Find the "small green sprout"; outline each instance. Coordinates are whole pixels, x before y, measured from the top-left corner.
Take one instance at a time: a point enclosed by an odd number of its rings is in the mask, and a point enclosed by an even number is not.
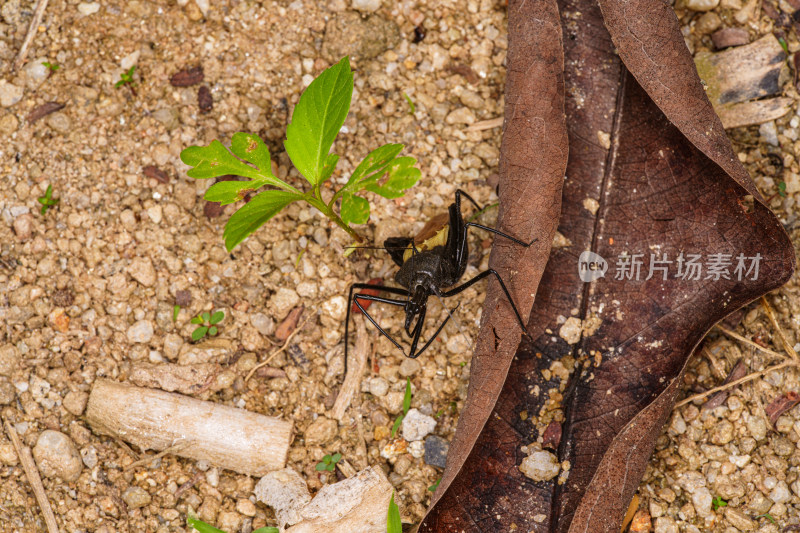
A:
[[[325,471],[333,472],[336,468],[336,464],[340,461],[342,457],[341,453],[336,453],[332,455],[325,455],[322,460],[316,465],[315,469],[320,472]]]
[[[48,185],[44,196],[36,199],[42,205],[40,211],[41,215],[45,215],[49,208],[54,207],[60,202],[60,199],[52,198],[53,189],[52,185]]]
[[[786,54],[790,54],[789,49],[786,40],[782,37],[778,37],[778,41],[781,46],[785,52]]]
[[[416,111],[416,108],[414,103],[408,94],[404,93],[403,94],[403,95],[409,106],[409,115],[414,115]]]
[[[120,74],[120,79],[114,85],[115,88],[118,88],[127,85],[134,94],[135,94],[134,86],[135,84],[133,77],[136,67],[136,65],[132,65],[127,71]]]
[[[728,505],[727,501],[723,500],[720,496],[715,496],[712,501],[712,505],[715,511],[722,507],[726,507]]]
[[[430,486],[429,486],[427,490],[431,492],[435,492],[439,485],[441,481],[441,477],[440,477]]]
[[[210,525],[199,519],[190,512],[187,516],[187,525],[200,533],[225,533],[224,531]],[[277,527],[267,526],[253,531],[252,533],[281,533]]]
[[[232,135],[230,149],[216,139],[207,146],[189,146],[181,152],[181,161],[192,167],[187,173],[189,177],[200,179],[216,178],[225,175],[243,176],[247,181],[219,181],[207,189],[204,198],[208,201],[228,205],[244,199],[246,194],[264,187],[270,187],[255,195],[229,218],[223,233],[226,249],[230,251],[289,204],[298,201],[308,202],[359,242],[364,240],[350,224],[366,224],[370,215],[370,203],[362,194],[371,192],[389,199],[399,198],[421,178],[413,157],[398,157],[404,146],[400,144],[386,144],[372,151],[356,167],[345,184],[325,199],[322,188],[333,174],[340,156],[329,151],[343,126],[350,108],[353,89],[353,76],[347,56],[338,63],[327,69],[308,86],[297,103],[286,131],[285,150],[295,167],[308,183],[308,190],[302,190],[278,178],[272,171],[269,149],[258,135],[241,132]],[[334,210],[340,200],[338,213]]]
[[[399,415],[393,425],[391,433],[392,438],[394,438],[401,425],[405,415],[409,412],[412,396],[410,378],[407,377],[407,381],[406,386],[403,403],[403,411],[401,415]]]
[[[61,67],[58,64],[49,62],[50,61],[43,61],[45,62],[40,63],[51,71],[49,72],[55,72]]]
[[[181,306],[176,304],[175,306],[174,304],[173,310],[172,321],[175,322],[177,321],[181,308]]]
[[[402,533],[402,523],[399,511],[399,508],[395,502],[394,497],[394,493],[393,491],[389,504],[387,516],[387,533]]]
[[[785,181],[780,181],[778,184],[777,189],[778,187],[778,193],[780,196],[785,198],[787,196],[786,192],[786,188],[787,186]]]
[[[777,524],[777,522],[774,517],[772,517],[769,513],[765,513],[756,517],[757,518],[766,518],[774,524]]]
[[[207,335],[211,336],[215,336],[218,332],[217,324],[222,321],[225,315],[223,311],[218,311],[212,314],[205,312],[190,320],[192,322],[190,323],[200,325],[192,332],[191,337],[193,341],[198,341]]]

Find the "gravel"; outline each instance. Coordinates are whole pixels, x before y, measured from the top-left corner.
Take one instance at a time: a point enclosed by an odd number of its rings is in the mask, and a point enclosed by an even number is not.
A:
[[[83,465],[81,457],[73,441],[66,435],[60,432],[51,430],[45,430],[40,435],[32,451],[35,460],[40,473],[46,477],[55,477],[67,482],[73,482],[77,480],[81,473]]]

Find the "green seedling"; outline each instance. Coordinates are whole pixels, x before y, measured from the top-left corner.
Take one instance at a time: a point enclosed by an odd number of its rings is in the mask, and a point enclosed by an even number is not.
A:
[[[41,205],[40,214],[45,215],[49,208],[54,207],[60,202],[60,199],[52,198],[53,189],[51,185],[48,185],[44,196],[36,199]]]
[[[191,323],[199,325],[192,333],[191,337],[193,341],[198,341],[206,336],[215,336],[218,332],[216,325],[224,319],[224,312],[218,311],[212,314],[204,312],[196,317],[191,319]]]
[[[299,99],[286,132],[285,149],[294,166],[308,183],[308,190],[301,190],[278,178],[272,171],[269,149],[258,135],[240,132],[234,134],[229,149],[216,139],[207,146],[191,146],[182,151],[180,160],[192,167],[187,173],[191,178],[206,179],[229,175],[243,176],[248,181],[226,181],[215,183],[206,191],[204,199],[226,205],[245,199],[244,195],[264,187],[269,187],[257,194],[229,218],[223,234],[228,252],[292,202],[301,201],[308,202],[359,242],[364,241],[350,224],[365,224],[370,217],[370,203],[363,195],[367,191],[391,199],[400,197],[420,179],[420,171],[413,166],[417,161],[411,157],[398,157],[404,146],[400,144],[386,144],[372,151],[356,167],[345,184],[327,199],[323,197],[322,188],[334,173],[340,155],[329,152],[348,114],[353,90],[353,76],[347,56],[326,70],[310,84]]]
[[[440,477],[430,486],[429,486],[427,490],[431,492],[435,492],[439,485],[441,481],[441,477]]]
[[[391,433],[393,439],[401,426],[403,420],[405,416],[408,412],[410,408],[412,396],[410,378],[407,377],[407,381],[406,386],[403,403],[403,411],[401,415],[399,415],[393,425]]]
[[[61,67],[58,64],[49,62],[50,61],[45,61],[41,63],[41,64],[47,68],[48,68],[50,72],[55,72]]]
[[[786,192],[786,188],[787,186],[785,181],[780,181],[778,184],[777,189],[778,187],[778,193],[780,196],[785,198],[787,196]]]
[[[133,95],[136,96],[136,92],[134,88],[135,84],[133,77],[136,67],[136,65],[132,65],[127,71],[120,74],[120,79],[114,85],[115,89],[123,86],[127,86],[130,90]]]
[[[723,500],[720,496],[715,496],[712,501],[712,505],[715,511],[722,507],[726,507],[728,505],[727,501]]]
[[[177,321],[181,308],[181,306],[176,304],[175,306],[174,304],[173,310],[172,321],[175,322]]]
[[[786,41],[783,37],[778,37],[778,41],[781,46],[787,55],[790,53],[789,50],[788,45]]]
[[[416,110],[416,108],[414,103],[408,94],[404,93],[403,94],[403,95],[409,106],[409,115],[414,115]]]
[[[402,533],[402,523],[399,511],[399,508],[395,502],[394,497],[394,493],[393,491],[389,504],[387,515],[387,533]]]
[[[771,522],[774,524],[777,524],[777,522],[774,517],[772,517],[769,513],[765,513],[756,517],[757,518],[766,518]]]
[[[341,460],[342,456],[340,453],[337,453],[332,455],[325,455],[322,460],[316,465],[315,469],[320,472],[325,471],[333,472],[336,468],[336,464]]]
[[[214,527],[197,518],[197,517],[190,513],[187,517],[187,525],[200,533],[225,533],[224,531]],[[253,531],[252,533],[280,533],[279,528],[268,526]]]

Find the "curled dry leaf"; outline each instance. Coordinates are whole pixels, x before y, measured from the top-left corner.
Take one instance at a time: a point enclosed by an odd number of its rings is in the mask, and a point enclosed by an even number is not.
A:
[[[153,165],[143,167],[142,172],[146,177],[154,179],[163,184],[169,183],[170,179],[168,174],[164,171],[158,167]]]
[[[173,87],[188,87],[200,83],[204,80],[204,72],[202,66],[198,65],[178,72],[171,77],[170,82]]]
[[[502,226],[523,232],[513,221],[535,219],[539,231],[550,226],[540,217],[561,198],[540,183],[542,173],[559,169],[559,159],[537,158],[523,147],[533,142],[540,154],[556,151],[566,160],[559,117],[538,115],[544,105],[560,105],[554,89],[562,90],[561,65],[564,59],[569,153],[559,231],[572,245],[552,249],[527,325],[532,338],[521,343],[511,363],[513,321],[494,284],[489,287],[473,365],[469,394],[438,490],[419,531],[574,533],[617,533],[679,388],[688,357],[709,329],[728,314],[789,279],[796,263],[791,243],[734,154],[720,122],[705,95],[671,7],[666,2],[569,0],[533,2],[510,0],[508,70],[500,191]],[[520,255],[497,240],[492,258],[498,271],[510,274],[520,309],[528,309],[542,253]],[[562,433],[556,459],[563,469],[558,476],[540,482],[524,477],[517,467],[552,421],[560,422]],[[680,254],[701,254],[702,262],[730,260],[728,277],[676,278]],[[759,269],[738,279],[735,270],[738,256],[758,259]],[[584,270],[588,283],[579,278],[579,258],[586,251],[593,251],[596,271]],[[633,266],[636,253],[643,264],[637,280],[631,268],[618,277],[620,256]],[[669,260],[666,277],[660,269],[648,278],[651,260]],[[514,173],[513,159],[526,172]],[[542,71],[544,65],[553,66],[552,76]]]
[[[29,124],[31,124],[48,115],[64,108],[66,105],[58,102],[47,102],[35,108],[27,115],[26,119]]]
[[[765,411],[771,423],[774,427],[779,417],[799,403],[800,403],[800,393],[795,391],[791,391],[780,396],[771,402],[765,409]]]

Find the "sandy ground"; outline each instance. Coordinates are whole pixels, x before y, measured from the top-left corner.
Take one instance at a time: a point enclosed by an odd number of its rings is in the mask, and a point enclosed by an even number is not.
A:
[[[229,139],[235,131],[259,132],[271,149],[281,177],[300,184],[282,146],[285,126],[302,89],[330,63],[349,53],[356,73],[353,106],[334,150],[343,156],[333,180],[340,183],[368,151],[386,142],[401,142],[418,159],[423,178],[407,196],[394,202],[374,197],[371,223],[360,230],[372,241],[412,233],[449,203],[458,186],[483,203],[493,203],[500,128],[468,133],[467,125],[502,115],[506,29],[504,2],[388,1],[375,13],[353,11],[345,0],[315,1],[176,3],[51,1],[23,69],[14,75],[7,69],[22,41],[33,11],[30,1],[10,0],[0,5],[0,164],[5,185],[0,193],[0,413],[32,448],[46,429],[65,435],[66,449],[39,447],[40,454],[79,454],[82,459],[43,476],[58,522],[65,531],[183,531],[188,508],[224,530],[245,532],[274,522],[274,513],[251,495],[255,479],[171,456],[127,470],[143,453],[92,432],[81,417],[93,382],[101,376],[124,381],[136,369],[151,363],[213,363],[229,373],[228,386],[208,389],[199,397],[294,421],[296,432],[287,464],[304,475],[312,491],[336,479],[314,469],[325,454],[338,452],[357,469],[380,464],[394,486],[406,520],[420,519],[441,470],[408,453],[388,460],[380,455],[400,410],[407,376],[413,385],[412,407],[436,419],[435,436],[451,439],[469,378],[469,346],[477,331],[483,286],[462,292],[456,317],[429,351],[417,361],[404,359],[386,339],[376,338],[368,376],[353,404],[358,426],[330,424],[326,417],[340,382],[345,290],[351,282],[392,277],[395,267],[381,252],[342,256],[351,239],[311,210],[295,203],[229,255],[222,244],[222,229],[231,207],[218,216],[201,198],[210,183],[188,178],[178,153],[187,146]],[[640,507],[656,531],[775,532],[799,520],[800,413],[794,408],[769,429],[763,407],[782,393],[798,389],[797,369],[768,374],[734,390],[720,408],[702,411],[694,404],[678,409],[660,441],[640,490]],[[799,243],[794,210],[798,165],[794,158],[796,133],[791,113],[776,123],[778,146],[769,144],[756,127],[731,131],[736,147],[765,196],[773,195],[781,178],[788,183],[789,197],[773,197],[772,205]],[[0,519],[5,531],[44,531],[43,522],[10,442],[0,435]],[[719,384],[740,356],[754,372],[774,361],[753,348],[721,338],[695,360],[686,382],[687,395]],[[245,382],[246,373],[273,350],[275,328],[292,308],[305,305],[302,330],[263,373]],[[796,281],[769,297],[788,341],[796,345],[800,301]],[[783,346],[759,305],[752,305],[738,332],[778,352]],[[226,312],[217,338],[192,345],[190,318],[214,309]],[[710,46],[708,35],[694,30],[701,13],[679,8],[693,51]],[[205,80],[188,88],[170,85],[172,74],[202,64]],[[468,273],[484,268],[490,241],[476,233]],[[755,16],[744,25],[753,39],[772,30],[767,18]],[[400,313],[374,306],[375,316],[398,334]],[[41,216],[37,201],[49,184],[60,203]],[[28,115],[50,101],[65,106],[34,122]],[[725,26],[741,6],[726,4],[715,9]],[[135,64],[134,86],[114,87],[121,74]],[[446,311],[434,300],[428,315],[441,321]],[[724,498],[728,505],[713,512],[712,497]],[[199,91],[209,91],[214,106],[209,111]],[[190,297],[173,323],[174,304]],[[786,38],[792,51],[798,46],[794,32]],[[52,73],[41,63],[46,61],[60,67]],[[493,224],[491,209],[483,222]]]

